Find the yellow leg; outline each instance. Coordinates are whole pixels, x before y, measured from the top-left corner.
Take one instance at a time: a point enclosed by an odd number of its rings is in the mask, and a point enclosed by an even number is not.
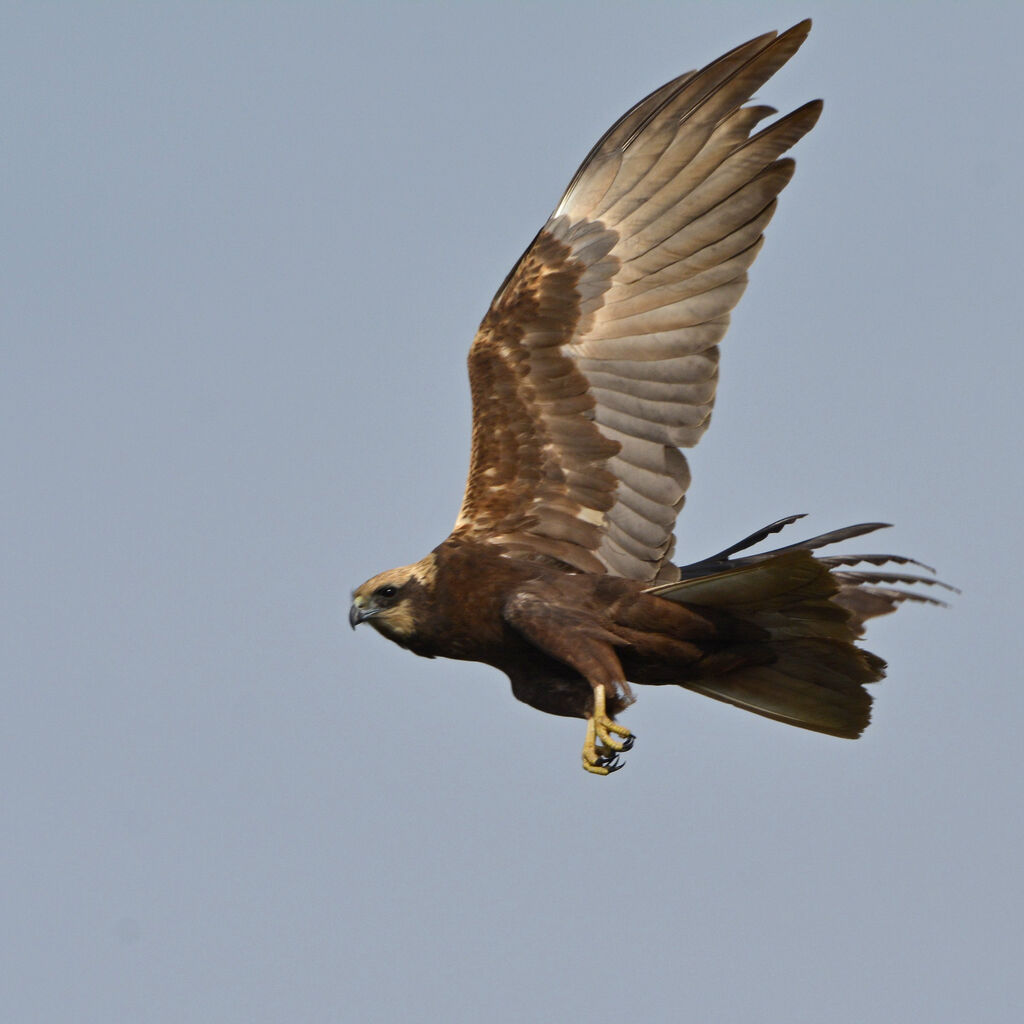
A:
[[[606,693],[603,685],[596,685],[594,689],[594,706],[592,715],[587,721],[587,728],[582,757],[584,770],[599,775],[608,775],[624,766],[618,757],[619,753],[629,750],[633,745],[634,737],[628,729],[615,722],[606,712]]]

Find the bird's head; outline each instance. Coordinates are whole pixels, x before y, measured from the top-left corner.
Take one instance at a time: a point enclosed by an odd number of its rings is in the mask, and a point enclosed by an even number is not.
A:
[[[383,635],[397,643],[404,645],[416,635],[417,615],[432,589],[434,576],[434,555],[430,556],[412,565],[388,570],[373,577],[355,589],[349,615],[349,622],[353,629],[362,622],[367,622]]]

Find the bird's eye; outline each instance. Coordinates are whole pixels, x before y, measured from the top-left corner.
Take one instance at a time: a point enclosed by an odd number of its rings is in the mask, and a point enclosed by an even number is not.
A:
[[[394,597],[397,593],[397,588],[392,585],[388,585],[381,588],[377,591],[378,596],[388,599]]]

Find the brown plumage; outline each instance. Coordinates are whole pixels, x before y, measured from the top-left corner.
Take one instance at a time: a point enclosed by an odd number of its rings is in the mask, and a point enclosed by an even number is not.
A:
[[[883,526],[866,523],[761,555],[737,555],[799,517],[778,522],[713,557],[683,568],[672,564],[674,524],[691,478],[679,446],[694,446],[709,424],[717,380],[718,350],[777,202],[795,167],[783,154],[814,126],[822,107],[816,100],[754,132],[773,109],[744,103],[799,49],[811,26],[806,20],[781,35],[765,34],[657,90],[623,115],[588,155],[554,212],[498,291],[470,349],[469,370],[474,412],[471,467],[454,532],[430,555],[416,564],[380,574],[355,590],[350,622],[368,621],[383,635],[418,654],[484,662],[508,674],[516,698],[549,713],[588,719],[583,767],[600,775],[615,771],[634,738],[614,717],[634,700],[630,684],[678,684],[774,719],[837,736],[856,737],[869,721],[870,698],[863,684],[883,678],[884,661],[854,645],[867,618],[887,612],[904,600],[932,600],[891,585],[935,582],[912,574],[848,568],[911,560],[887,555],[820,557],[816,549]]]

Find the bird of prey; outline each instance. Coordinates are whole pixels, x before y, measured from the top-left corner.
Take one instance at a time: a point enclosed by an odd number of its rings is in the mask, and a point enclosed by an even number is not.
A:
[[[785,723],[840,737],[856,738],[868,723],[871,698],[863,686],[884,676],[884,660],[856,645],[865,621],[909,600],[937,602],[902,587],[935,579],[892,569],[914,561],[894,555],[820,556],[819,548],[887,525],[863,523],[760,554],[741,553],[800,517],[782,519],[707,559],[681,567],[673,564],[674,524],[691,479],[681,448],[695,445],[709,424],[718,376],[718,348],[795,162],[783,155],[815,125],[823,104],[814,100],[760,128],[776,111],[750,99],[798,50],[811,28],[806,20],[781,34],[767,33],[656,89],[617,121],[586,157],[551,216],[501,285],[475,337],[468,358],[473,407],[471,466],[462,504],[451,535],[418,563],[377,574],[354,591],[349,623],[367,622],[385,637],[419,655],[483,662],[508,674],[515,697],[544,712],[587,720],[582,767],[600,776],[616,772],[635,737],[616,718],[634,699],[632,685],[675,684]]]

